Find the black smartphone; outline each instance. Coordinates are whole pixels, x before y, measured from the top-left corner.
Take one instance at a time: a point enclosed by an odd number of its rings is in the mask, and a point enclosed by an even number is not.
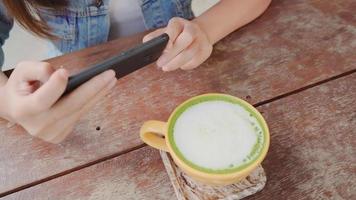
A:
[[[107,70],[112,69],[116,72],[116,76],[118,79],[135,71],[155,61],[159,58],[166,46],[169,40],[169,36],[165,33],[161,35],[148,41],[121,53],[94,65],[83,71],[75,75],[69,77],[68,83],[65,91],[62,96],[66,95],[93,77]]]

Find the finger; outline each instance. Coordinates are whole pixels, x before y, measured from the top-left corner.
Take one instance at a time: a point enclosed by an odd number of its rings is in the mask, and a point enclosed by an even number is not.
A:
[[[160,67],[164,66],[166,64],[176,56],[190,45],[194,40],[196,36],[196,30],[194,26],[190,25],[186,25],[184,28],[183,32],[178,36],[172,47],[157,60],[157,65]]]
[[[103,74],[98,75],[79,87],[66,96],[64,97],[55,105],[54,110],[55,111],[59,113],[66,114],[74,112],[79,110],[88,102],[92,99],[99,93],[108,86],[113,87],[114,87],[116,83],[115,72],[111,70],[107,71],[102,73]],[[110,83],[114,85],[109,85]]]
[[[203,47],[199,47],[197,53],[196,51],[194,59],[191,60],[182,66],[180,68],[184,70],[189,70],[197,67],[201,64],[206,60],[208,59],[211,54],[213,50],[213,49],[212,45],[206,44],[207,45],[203,45]]]
[[[164,33],[164,28],[159,28],[161,29],[158,29],[148,34],[143,37],[143,42],[146,42],[154,38],[159,36],[160,35]]]
[[[68,128],[64,130],[59,134],[55,137],[51,139],[51,142],[54,143],[59,143],[65,139],[72,131],[75,125],[80,118],[82,116],[87,112],[93,107],[94,107],[97,102],[103,97],[107,95],[111,90],[111,89],[107,88],[107,89],[101,92],[93,99],[89,102],[80,110],[70,116],[65,118],[68,122],[62,122],[64,123],[68,123]]]
[[[170,20],[166,28],[162,28],[155,31],[147,35],[143,38],[143,42],[145,42],[159,36],[160,35],[164,33],[167,33],[169,37],[169,41],[167,45],[166,49],[168,49],[172,47],[179,34],[183,31],[184,23],[186,20],[182,18],[175,17],[171,19]]]
[[[210,55],[205,55],[205,54],[201,52],[197,52],[197,53],[194,59],[191,60],[179,68],[181,68],[183,70],[189,70],[193,69],[197,67],[205,61],[209,56]]]
[[[68,80],[68,72],[64,69],[60,69],[58,70],[52,74],[48,81],[46,82],[32,94],[29,96],[29,100],[31,103],[32,110],[35,112],[40,112],[46,110],[52,106],[60,97],[63,93],[66,87]]]
[[[21,82],[20,84],[15,87],[16,91],[16,93],[20,95],[21,96],[27,96],[31,94],[35,91],[40,87],[40,83],[38,82]]]
[[[193,59],[195,59],[195,55],[199,50],[198,46],[199,44],[195,42],[194,43],[190,45],[187,49],[183,51],[175,57],[165,65],[162,68],[163,71],[172,71],[177,69],[183,66],[188,62]]]
[[[33,135],[36,137],[47,142],[58,144],[59,142],[63,140],[63,139],[59,141],[59,139],[57,140],[56,138],[61,136],[64,135],[66,136],[71,133],[74,126],[74,123],[70,125],[68,125],[65,127],[63,127],[63,124],[60,126],[56,124],[55,126],[51,126],[50,129],[46,129],[44,130],[39,134],[37,135]]]
[[[46,141],[51,143],[58,144],[64,140],[72,131],[74,127],[75,123],[74,123],[70,125],[65,129],[60,133],[62,134],[58,134],[56,137],[49,140],[46,140]]]
[[[43,134],[39,136],[43,139],[52,143],[59,143],[62,141],[72,132],[73,128],[82,115],[83,115],[91,109],[98,101],[109,93],[116,84],[116,80],[114,80],[110,83],[100,92],[92,99],[81,108],[80,110],[73,113],[68,116],[62,116],[62,119],[57,120],[53,120],[55,123],[49,127],[52,130],[58,130],[58,132],[54,133],[49,130],[46,130],[42,131]],[[63,128],[63,125],[66,125],[66,128]]]
[[[167,33],[169,35],[169,39],[170,39],[166,48],[167,50],[171,48],[173,48],[172,47],[180,33],[183,31],[184,25],[184,21],[188,21],[182,18],[174,17],[169,22],[166,28],[165,33]]]
[[[44,62],[30,61],[27,61],[19,63],[15,69],[13,78],[17,79],[16,83],[20,83],[24,81],[35,81],[46,82],[54,71],[54,69],[49,65],[51,64]],[[10,80],[12,77],[11,75]]]

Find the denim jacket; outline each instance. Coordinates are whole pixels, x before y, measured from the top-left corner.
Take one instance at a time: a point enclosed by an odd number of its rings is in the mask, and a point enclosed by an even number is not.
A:
[[[109,12],[109,0],[68,0],[68,6],[64,9],[39,8],[38,13],[42,19],[46,22],[53,32],[59,39],[50,42],[53,44],[51,54],[53,56],[59,55],[102,43],[107,41],[110,27]],[[190,19],[194,17],[191,8],[191,0],[140,0],[140,4],[145,23],[147,29],[152,29],[166,26],[169,20],[173,17],[180,17]],[[9,37],[9,32],[12,28],[13,22],[12,18],[6,12],[1,0],[0,1],[0,45],[3,45],[5,40]],[[2,66],[4,57],[2,49],[0,47],[0,66]]]

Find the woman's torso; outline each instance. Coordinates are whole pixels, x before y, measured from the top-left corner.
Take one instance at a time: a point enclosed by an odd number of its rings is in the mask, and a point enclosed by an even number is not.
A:
[[[78,0],[74,1],[69,1],[69,5],[65,9],[57,10],[46,8],[40,8],[39,11],[40,16],[42,17],[53,30],[54,34],[58,36],[59,40],[53,41],[51,53],[54,56],[63,54],[105,42],[108,40],[110,28],[110,23],[109,6],[110,0]],[[152,29],[165,26],[172,17],[182,17],[188,19],[194,18],[191,9],[191,0],[169,0],[165,1],[159,0],[137,0],[139,4],[144,25],[146,29]],[[131,0],[127,0],[128,4]]]
[[[110,25],[109,40],[124,36],[132,35],[146,30],[143,17],[140,6],[139,0],[114,0],[110,1],[109,5]]]

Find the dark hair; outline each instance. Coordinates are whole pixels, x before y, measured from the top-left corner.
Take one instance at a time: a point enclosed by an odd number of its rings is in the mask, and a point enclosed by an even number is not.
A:
[[[55,38],[55,37],[46,23],[41,18],[38,14],[38,8],[41,7],[58,8],[62,8],[67,5],[67,1],[63,0],[2,0],[8,12],[21,26],[35,34],[41,37],[51,38]]]

